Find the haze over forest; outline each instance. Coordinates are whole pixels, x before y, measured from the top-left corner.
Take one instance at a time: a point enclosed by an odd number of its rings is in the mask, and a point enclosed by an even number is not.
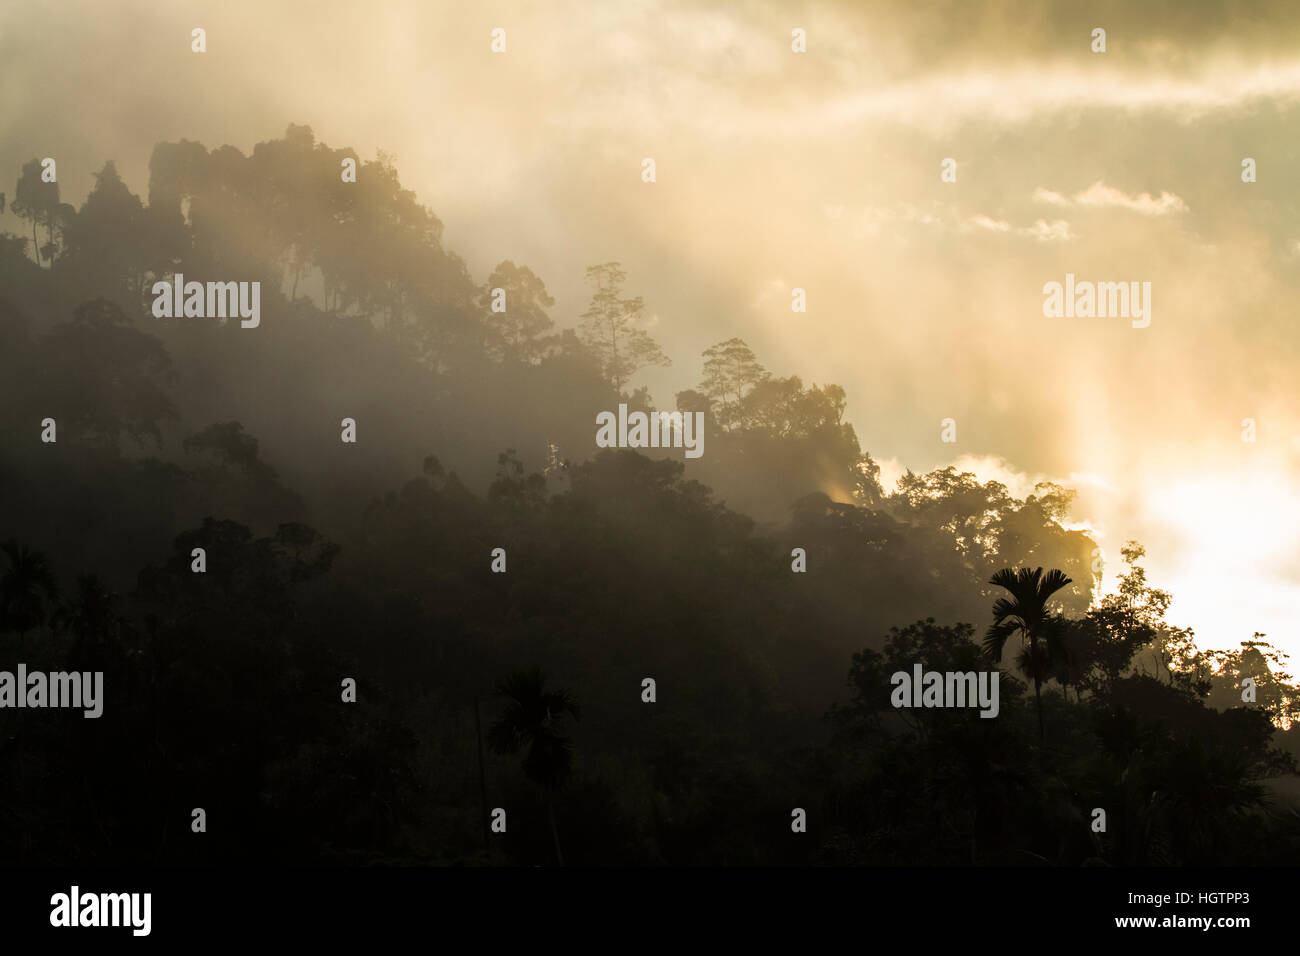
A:
[[[0,806],[35,823],[0,846],[19,860],[256,853],[285,859],[528,862],[569,856],[593,862],[920,862],[963,862],[1163,863],[1286,860],[1300,840],[1294,797],[1300,699],[1283,654],[1298,655],[1300,424],[1296,419],[1297,152],[1300,34],[1286,5],[1099,4],[1083,14],[1019,3],[979,13],[966,6],[668,3],[473,7],[318,5],[310,15],[240,3],[126,3],[109,19],[89,2],[0,12],[0,428],[0,534],[5,550],[4,660],[91,661],[109,672],[105,722],[118,744],[152,732],[160,754],[121,756],[90,723],[15,714],[3,770],[22,797]],[[891,714],[887,675],[915,664],[975,667],[1005,569],[1042,567],[1070,577],[1049,595],[1062,657],[997,645],[1005,696],[996,732],[966,714]],[[596,414],[619,407],[705,412],[704,456],[596,448]],[[1043,285],[1066,277],[1152,283],[1151,322],[1043,317]],[[261,281],[261,323],[155,316],[153,283]],[[244,826],[230,843],[198,852],[155,822],[202,789]],[[480,850],[475,711],[482,706],[491,754],[484,792],[512,797],[527,821],[502,851]],[[573,734],[517,761],[510,699],[570,716]],[[83,757],[105,787],[95,820],[64,834],[58,782]],[[802,803],[818,809],[807,846],[764,826]],[[1085,815],[1104,798],[1123,822],[1111,839],[1089,837]],[[338,712],[336,687],[354,674],[365,707]],[[664,701],[648,713],[636,694],[650,673]],[[607,346],[601,330],[628,320],[635,336]],[[344,820],[327,846],[314,842],[320,819]],[[190,573],[194,546],[211,555],[206,577]],[[1242,678],[1257,680],[1260,700],[1243,707]],[[57,159],[57,185],[40,181],[42,158]],[[1106,53],[1089,51],[1093,27],[1107,28]],[[792,28],[807,30],[808,53],[790,51]],[[488,569],[495,547],[509,553],[504,576]],[[207,52],[190,52],[192,27],[206,29]],[[58,420],[58,443],[40,441],[45,417]],[[492,28],[507,30],[506,52],[490,52]]]
[[[560,324],[571,324],[586,305],[585,265],[622,261],[674,366],[641,376],[661,403],[697,382],[691,358],[713,343],[740,335],[775,373],[845,386],[848,418],[888,478],[953,463],[1026,493],[1042,477],[1078,488],[1075,519],[1092,527],[1108,561],[1105,588],[1115,588],[1124,540],[1144,542],[1153,573],[1174,591],[1173,617],[1222,646],[1260,632],[1299,654],[1300,557],[1289,529],[1300,524],[1295,322],[1300,239],[1295,206],[1300,39],[1286,3],[1094,3],[1083,9],[1023,2],[995,6],[831,3],[726,5],[700,2],[530,5],[314,4],[312,13],[249,1],[184,4],[127,1],[111,20],[92,2],[0,10],[0,167],[13,171],[34,155],[58,157],[65,201],[81,202],[105,158],[140,193],[154,142],[190,139],[247,150],[293,123],[309,124],[327,144],[395,155],[405,184],[445,223],[447,240],[481,282],[501,259],[526,264],[547,283]],[[1139,334],[1114,321],[1043,321],[1040,288],[1065,275],[1153,281],[1156,318]],[[180,41],[201,23],[212,41],[202,57]],[[659,182],[647,188],[637,178],[642,157],[656,158]],[[486,39],[494,26],[507,28],[508,52],[494,56]],[[789,313],[789,288],[809,290],[808,314]],[[941,158],[959,160],[958,183],[939,182]],[[792,27],[808,30],[808,54],[790,54]],[[939,421],[958,421],[957,445],[939,443]],[[1242,156],[1259,161],[1258,183],[1240,182]],[[1093,27],[1108,29],[1107,53],[1089,52]],[[1241,443],[1241,419],[1258,421],[1258,442]]]

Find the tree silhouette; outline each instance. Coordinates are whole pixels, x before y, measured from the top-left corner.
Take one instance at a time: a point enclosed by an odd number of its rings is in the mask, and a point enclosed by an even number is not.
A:
[[[26,632],[45,624],[57,595],[57,584],[45,556],[13,540],[8,540],[0,548],[8,561],[0,580],[0,631],[13,631],[18,633],[21,646]]]
[[[276,477],[274,470],[260,460],[258,440],[245,432],[242,423],[235,421],[210,424],[200,431],[185,438],[182,445],[185,452],[208,452],[224,463],[238,468],[251,475],[274,481]]]
[[[163,262],[151,246],[147,226],[157,222],[158,216],[147,216],[141,199],[133,194],[116,169],[115,163],[108,161],[95,176],[95,184],[80,211],[68,211],[66,229],[67,259],[74,261],[83,297],[102,296],[109,298],[132,314],[144,303],[146,273],[159,271]]]
[[[1214,668],[1211,702],[1225,708],[1240,706],[1243,681],[1248,678],[1254,681],[1258,706],[1276,726],[1286,730],[1300,719],[1300,697],[1288,671],[1289,656],[1263,640],[1265,634],[1256,631],[1251,640],[1240,642],[1240,650],[1210,652],[1205,656]]]
[[[620,291],[627,276],[619,263],[610,262],[587,268],[586,275],[595,287],[589,308],[582,316],[581,339],[596,356],[605,375],[617,393],[621,393],[630,376],[642,368],[653,365],[668,366],[671,362],[645,330],[639,327],[644,307],[641,297],[623,298]]]
[[[989,582],[1010,592],[1011,597],[998,597],[993,606],[994,621],[987,630],[984,645],[989,658],[995,662],[1001,660],[1006,642],[1014,634],[1019,633],[1025,645],[1018,659],[1018,666],[1033,680],[1041,743],[1045,741],[1041,696],[1041,683],[1048,673],[1052,656],[1048,646],[1057,644],[1060,636],[1058,618],[1048,606],[1053,595],[1072,582],[1061,570],[1053,569],[1045,574],[1040,566],[1032,571],[1026,568],[998,570]]]
[[[526,747],[523,769],[526,776],[543,790],[558,864],[564,865],[554,812],[554,796],[568,781],[572,768],[572,744],[563,732],[565,717],[580,719],[580,709],[575,699],[564,690],[546,690],[544,674],[536,667],[514,673],[497,686],[497,694],[507,700],[506,710],[489,731],[489,743],[498,754],[513,754]]]
[[[487,347],[494,357],[530,364],[538,362],[544,347],[542,337],[554,324],[545,310],[555,305],[555,300],[548,294],[544,282],[526,266],[517,266],[509,259],[498,264],[489,277],[478,303],[489,331]],[[499,288],[505,291],[505,312],[491,312],[492,290]]]
[[[743,404],[745,397],[760,383],[768,378],[769,374],[757,360],[753,352],[741,338],[733,338],[717,344],[704,351],[703,377],[699,389],[711,402],[719,427],[726,429],[746,426],[748,419]]]
[[[31,221],[33,249],[38,265],[42,264],[41,246],[37,237],[37,225],[44,225],[50,232],[49,244],[53,245],[53,230],[60,211],[58,182],[47,182],[42,179],[42,166],[39,160],[33,159],[24,164],[16,186],[11,208],[20,218]]]

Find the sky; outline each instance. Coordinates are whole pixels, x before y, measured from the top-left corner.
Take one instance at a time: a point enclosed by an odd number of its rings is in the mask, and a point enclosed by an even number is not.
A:
[[[846,387],[850,422],[887,477],[954,464],[1027,494],[1038,480],[1061,481],[1080,491],[1073,519],[1097,535],[1111,588],[1126,539],[1144,543],[1149,580],[1174,594],[1170,620],[1195,628],[1201,647],[1233,647],[1257,631],[1300,659],[1300,423],[1297,419],[1300,139],[1300,10],[1291,3],[932,3],[486,2],[473,4],[130,0],[29,5],[2,0],[0,21],[0,190],[31,157],[56,156],[64,199],[80,203],[106,159],[143,195],[153,144],[186,138],[249,150],[298,122],[331,146],[392,153],[404,182],[445,224],[444,240],[481,282],[502,259],[530,266],[548,284],[558,325],[573,326],[586,305],[585,266],[617,259],[646,303],[650,331],[675,363],[637,376],[662,406],[699,381],[701,350],[735,335],[773,372]],[[1044,284],[1077,280],[1151,282],[1151,321],[1044,316]],[[190,52],[191,28],[207,30],[207,53]],[[806,289],[808,312],[791,312],[792,288]],[[940,441],[944,418],[956,420],[957,442]],[[491,30],[505,29],[506,52],[491,52]],[[940,180],[943,159],[956,160],[956,183]],[[1092,52],[1094,27],[1106,30],[1106,52]],[[1257,182],[1241,181],[1245,157],[1255,159]],[[806,31],[806,53],[791,50],[792,30]],[[656,182],[640,178],[645,157],[656,160]],[[1255,442],[1242,441],[1244,419],[1255,421]]]

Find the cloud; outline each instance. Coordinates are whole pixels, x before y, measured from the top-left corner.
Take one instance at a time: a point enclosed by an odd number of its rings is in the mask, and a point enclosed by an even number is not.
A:
[[[1061,242],[1076,238],[1068,221],[1062,220],[1046,221],[1038,218],[1032,225],[1019,226],[1007,220],[980,213],[962,215],[953,207],[935,206],[932,210],[912,203],[898,203],[893,205],[864,207],[856,229],[859,235],[873,237],[908,226],[938,231],[950,235],[967,235],[973,233],[988,233],[1029,239],[1039,242]],[[828,219],[836,220],[844,218],[842,207],[826,207],[825,212]]]
[[[1147,192],[1136,196],[1129,196],[1117,188],[1106,186],[1102,181],[1097,181],[1087,189],[1074,197],[1077,203],[1086,206],[1125,208],[1142,214],[1155,216],[1188,212],[1188,206],[1182,198],[1166,191],[1162,192],[1158,199],[1153,199]]]
[[[1050,64],[1018,66],[989,65],[959,72],[938,73],[874,87],[870,91],[846,93],[788,115],[780,127],[787,136],[794,127],[803,135],[816,136],[874,121],[927,130],[936,134],[976,120],[1002,126],[1020,126],[1065,113],[1076,114],[1088,110],[1171,116],[1182,123],[1246,116],[1266,102],[1289,108],[1300,102],[1300,61],[1252,68],[1230,63],[1206,64],[1198,75],[1186,79],[1154,71],[1144,74],[1102,73]],[[772,129],[769,111],[760,107],[731,112],[725,127],[714,132],[729,137],[743,130]]]
[[[1004,220],[995,220],[985,215],[980,214],[970,217],[965,221],[972,227],[1000,233],[1010,232],[1012,228],[1010,224]]]
[[[1052,478],[1042,474],[1031,474],[1019,468],[1001,456],[986,454],[973,454],[968,453],[959,456],[951,463],[959,473],[971,473],[982,483],[996,481],[1005,485],[1009,493],[1015,497],[1023,499],[1035,493],[1035,486],[1043,481],[1069,485],[1064,479]]]
[[[1071,200],[1062,194],[1058,192],[1041,187],[1037,187],[1033,195],[1034,202],[1060,206],[1067,206],[1071,205]]]
[[[1042,242],[1068,241],[1074,237],[1069,223],[1064,220],[1055,220],[1049,223],[1039,218],[1032,227],[1022,228],[1019,233],[1030,237]]]
[[[1050,223],[1040,219],[1031,226],[1016,227],[1006,220],[994,219],[982,213],[966,218],[960,231],[981,230],[1032,239],[1041,242],[1057,242],[1070,240],[1074,237],[1069,224],[1066,220],[1056,220]]]
[[[1134,196],[1098,180],[1086,189],[1076,193],[1072,198],[1055,191],[1041,187],[1036,188],[1032,197],[1035,202],[1062,207],[1078,206],[1082,207],[1126,209],[1147,216],[1160,216],[1187,213],[1189,209],[1187,203],[1178,195],[1163,190],[1157,199],[1145,192]]]

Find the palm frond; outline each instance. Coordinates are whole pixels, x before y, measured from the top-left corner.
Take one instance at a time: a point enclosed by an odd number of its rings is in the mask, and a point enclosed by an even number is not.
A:
[[[1011,635],[1022,629],[1022,622],[1015,618],[1006,618],[993,624],[988,628],[983,643],[986,655],[995,663],[1001,659],[1006,642]]]

